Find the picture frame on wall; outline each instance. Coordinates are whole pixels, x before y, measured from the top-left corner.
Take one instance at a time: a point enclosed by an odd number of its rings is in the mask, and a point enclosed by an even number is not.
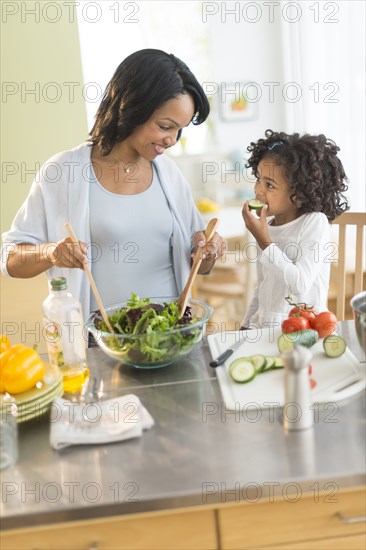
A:
[[[238,122],[252,120],[258,117],[258,105],[260,98],[260,89],[258,92],[258,84],[254,82],[223,82],[220,87],[219,107],[220,117],[225,122]]]

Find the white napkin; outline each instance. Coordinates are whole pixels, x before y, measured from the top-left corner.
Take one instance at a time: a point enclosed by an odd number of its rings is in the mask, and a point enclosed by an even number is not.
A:
[[[137,396],[133,394],[104,401],[75,403],[57,397],[52,404],[50,436],[50,446],[57,450],[73,445],[109,443],[142,436],[143,430],[151,428],[154,424],[153,418],[142,404]]]

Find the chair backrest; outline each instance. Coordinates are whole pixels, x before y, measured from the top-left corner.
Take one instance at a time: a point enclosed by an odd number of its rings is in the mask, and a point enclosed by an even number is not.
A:
[[[346,227],[351,225],[356,226],[356,241],[353,294],[354,295],[362,291],[363,277],[363,259],[365,254],[364,243],[364,228],[366,224],[366,212],[344,212],[331,223],[339,226],[337,282],[336,313],[338,320],[343,320],[345,316],[346,284]]]

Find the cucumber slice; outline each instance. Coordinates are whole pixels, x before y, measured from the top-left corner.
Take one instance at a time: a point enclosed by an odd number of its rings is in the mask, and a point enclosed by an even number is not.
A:
[[[229,368],[229,372],[231,377],[235,382],[244,383],[250,382],[256,375],[256,371],[255,367],[251,361],[247,358],[239,358],[232,362]]]
[[[273,368],[275,366],[275,362],[276,358],[275,356],[266,356],[266,365],[264,370],[268,370]]]
[[[266,356],[267,363],[266,366],[262,372],[266,372],[270,370],[281,369],[279,368],[284,368],[284,364],[282,358],[278,356]]]
[[[282,358],[280,357],[275,357],[275,363],[273,367],[271,368],[275,369],[284,368],[284,363]]]
[[[249,357],[248,358],[253,364],[255,368],[257,373],[262,372],[266,367],[267,362],[265,356],[261,354],[257,354]]]
[[[334,358],[339,357],[345,352],[347,345],[345,340],[341,336],[335,335],[329,335],[324,339],[323,344],[323,348],[327,356]]]
[[[252,210],[260,211],[263,207],[265,204],[265,203],[259,200],[255,199],[251,199],[248,203],[249,208]]]
[[[277,344],[278,348],[281,353],[288,351],[293,348],[294,345],[302,345],[305,347],[311,347],[319,340],[319,336],[318,332],[312,329],[307,329],[299,331],[283,334],[278,338]]]

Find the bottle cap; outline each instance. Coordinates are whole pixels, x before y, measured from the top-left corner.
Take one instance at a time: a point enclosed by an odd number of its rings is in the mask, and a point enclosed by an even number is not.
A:
[[[301,345],[294,345],[292,349],[288,351],[283,353],[282,356],[284,362],[285,368],[291,371],[299,371],[302,369],[308,368],[308,366],[312,358],[312,352],[307,348]]]
[[[55,291],[66,290],[67,288],[67,281],[65,277],[57,277],[55,278],[54,278],[50,281],[51,289]]]

